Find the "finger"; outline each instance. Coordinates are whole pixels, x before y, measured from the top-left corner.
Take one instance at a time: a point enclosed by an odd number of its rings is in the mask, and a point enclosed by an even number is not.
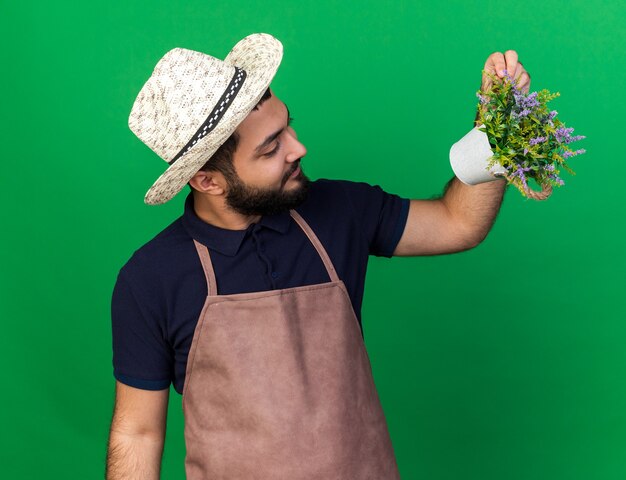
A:
[[[514,77],[515,84],[518,88],[522,88],[523,84],[522,83],[522,77],[525,72],[526,72],[521,63],[518,62],[518,64],[515,72],[512,76],[513,79]]]
[[[504,75],[503,71],[506,67],[505,56],[500,52],[493,52],[488,58],[485,64],[485,69],[489,72],[497,75],[502,78]]]
[[[507,72],[515,79],[514,75],[518,66],[518,55],[516,51],[512,50],[507,50],[504,55],[505,59]]]
[[[520,75],[519,80],[518,88],[524,92],[524,93],[528,93],[530,88],[530,78],[529,73],[525,71]]]
[[[481,87],[482,92],[486,92],[490,90],[492,86],[492,81],[490,77],[486,75],[483,75],[483,77]]]
[[[522,62],[518,62],[518,66],[514,77],[516,84],[519,89],[528,93],[530,85],[530,75],[526,69],[523,66]]]

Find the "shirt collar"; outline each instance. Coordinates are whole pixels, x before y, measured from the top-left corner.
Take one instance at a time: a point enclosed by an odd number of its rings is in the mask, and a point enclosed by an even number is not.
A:
[[[227,256],[235,256],[238,252],[247,234],[254,229],[268,228],[278,232],[284,234],[288,231],[291,221],[291,217],[288,211],[273,215],[267,215],[262,217],[258,224],[251,224],[247,229],[241,230],[231,230],[218,227],[205,222],[196,215],[193,205],[193,194],[191,191],[185,200],[184,211],[182,218],[183,225],[191,237],[207,247]]]

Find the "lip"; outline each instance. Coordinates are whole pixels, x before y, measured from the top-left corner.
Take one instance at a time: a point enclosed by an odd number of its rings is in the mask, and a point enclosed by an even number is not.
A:
[[[297,169],[291,174],[289,178],[293,178],[299,175],[301,171],[301,169],[299,165],[298,165]]]

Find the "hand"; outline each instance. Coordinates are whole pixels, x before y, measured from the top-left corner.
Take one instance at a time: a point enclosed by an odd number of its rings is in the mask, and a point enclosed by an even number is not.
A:
[[[525,93],[529,92],[531,78],[521,62],[518,61],[518,55],[516,51],[512,50],[508,50],[503,54],[500,52],[495,52],[490,55],[485,63],[484,70],[493,74],[500,78],[504,78],[503,70],[507,69],[507,74],[518,81],[517,86]],[[491,79],[488,75],[483,73],[481,90],[486,91],[490,89],[493,83]]]

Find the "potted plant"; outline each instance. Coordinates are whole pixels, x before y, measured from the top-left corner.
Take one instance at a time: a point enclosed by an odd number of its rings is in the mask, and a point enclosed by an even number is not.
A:
[[[465,183],[473,185],[503,177],[526,197],[541,200],[548,198],[552,192],[552,187],[564,185],[563,180],[558,176],[562,167],[574,176],[575,174],[565,161],[569,158],[584,153],[585,149],[571,150],[569,144],[586,136],[572,136],[573,128],[567,128],[557,117],[557,111],[548,109],[547,103],[560,95],[544,90],[527,94],[518,88],[517,82],[506,71],[502,81],[491,73],[483,71],[493,79],[492,87],[486,91],[479,90],[476,95],[479,99],[476,127],[451,147],[450,154],[451,165],[457,177]],[[527,184],[530,177],[543,187],[541,191],[532,190]]]

